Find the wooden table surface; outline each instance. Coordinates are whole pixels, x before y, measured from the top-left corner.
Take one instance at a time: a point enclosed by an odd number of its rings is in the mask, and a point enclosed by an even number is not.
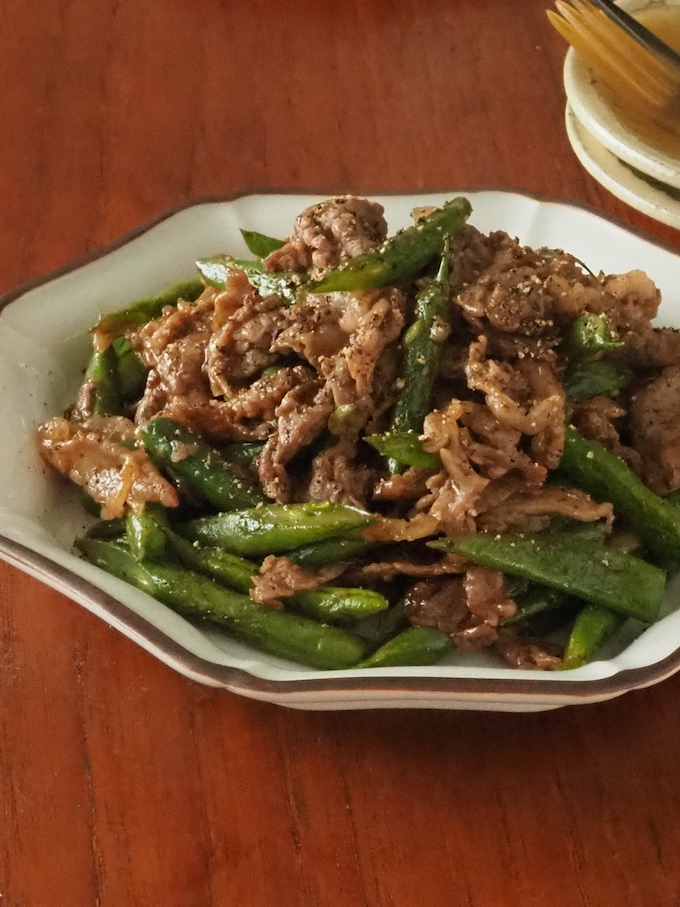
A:
[[[0,577],[0,907],[521,907],[663,907],[680,904],[680,676],[609,702],[537,714],[406,711],[317,713],[290,710],[201,686],[176,673],[78,605],[3,563]],[[0,0],[0,240],[0,290],[6,290],[95,249],[179,203],[258,187],[370,193],[438,188],[511,187],[588,204],[677,247],[680,234],[637,214],[595,183],[576,161],[565,136],[561,70],[566,46],[547,24],[545,0],[241,0]]]

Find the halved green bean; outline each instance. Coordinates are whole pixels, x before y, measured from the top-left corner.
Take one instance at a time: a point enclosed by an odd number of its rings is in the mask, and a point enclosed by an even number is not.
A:
[[[94,351],[92,355],[84,376],[84,383],[78,403],[79,407],[92,414],[101,415],[119,415],[122,411],[122,407],[118,369],[118,362],[116,354],[113,348],[109,347],[102,352]],[[87,395],[83,398],[83,392]]]
[[[241,229],[240,231],[248,249],[251,253],[261,259],[266,258],[270,253],[279,249],[284,245],[284,241],[279,239],[274,238],[258,232]]]
[[[600,648],[622,625],[627,620],[625,616],[598,605],[588,605],[579,612],[568,640],[562,662],[562,670],[568,670],[578,668],[589,662]]]
[[[454,646],[449,637],[430,628],[412,627],[403,631],[387,642],[357,665],[357,668],[392,667],[397,666],[425,666],[435,664],[445,655],[453,650]]]
[[[166,536],[163,530],[159,525],[158,520],[154,513],[154,504],[147,504],[144,511],[137,513],[129,509],[125,519],[126,538],[132,554],[137,561],[156,560],[163,557],[166,551]]]
[[[363,439],[385,456],[403,466],[415,467],[437,470],[441,469],[441,460],[438,455],[427,452],[424,448],[418,433],[414,430],[391,430],[383,434],[366,436]]]
[[[284,505],[263,505],[247,510],[220,514],[192,520],[180,527],[181,533],[190,539],[219,547],[240,555],[253,556],[272,554],[281,554],[311,543],[346,534],[350,530],[371,524],[376,517],[355,507],[327,502]]]
[[[133,349],[128,339],[124,337],[119,337],[112,344],[117,357],[117,367],[121,398],[125,401],[138,399],[143,393],[147,380],[148,370]]]
[[[471,205],[467,199],[459,197],[449,201],[416,224],[401,231],[389,238],[377,249],[356,257],[308,284],[309,292],[322,293],[337,291],[350,291],[398,285],[411,280],[443,250],[446,238],[458,232],[464,225],[471,213]]]
[[[440,266],[437,274],[416,297],[415,319],[402,339],[403,355],[401,369],[402,388],[399,393],[391,418],[390,431],[421,433],[424,419],[432,409],[432,397],[434,386],[439,374],[445,340],[450,330],[450,320],[451,306],[449,280],[449,242],[446,238]]]
[[[169,305],[174,305],[181,299],[191,302],[197,299],[205,289],[203,281],[199,277],[173,285],[157,296],[139,300],[117,311],[102,317],[96,325],[92,332],[101,335],[110,335],[119,336],[127,329],[144,324],[160,316],[164,308]]]
[[[305,273],[265,271],[262,261],[235,259],[229,256],[224,255],[198,260],[196,264],[206,283],[219,288],[224,288],[230,271],[237,270],[244,271],[250,283],[258,292],[261,296],[278,295],[286,304],[291,305],[297,300],[300,288],[304,286],[307,277]]]
[[[654,622],[658,617],[665,589],[666,575],[662,570],[633,556],[612,548],[582,541],[571,533],[558,533],[548,532],[534,536],[520,535],[505,535],[484,532],[474,535],[448,538],[429,543],[431,547],[455,553],[483,566],[522,576],[541,584],[553,587],[583,600],[604,606],[647,623]]]
[[[157,417],[139,428],[139,435],[151,459],[158,465],[172,470],[190,483],[193,488],[207,501],[221,511],[245,509],[269,500],[254,481],[249,479],[227,462],[218,450],[212,447],[199,436],[183,425],[165,417]]]
[[[568,425],[560,468],[576,485],[600,501],[610,502],[618,514],[625,519],[650,550],[666,562],[675,564],[680,563],[680,512],[648,488],[620,458],[610,453],[600,443],[585,439],[572,427]]]
[[[256,603],[246,595],[225,588],[197,573],[170,565],[151,562],[138,562],[122,546],[90,539],[81,539],[77,545],[91,562],[148,593],[169,607],[187,616],[205,619],[223,624],[254,647],[319,669],[338,669],[354,667],[367,652],[364,643],[349,632],[278,609]]]

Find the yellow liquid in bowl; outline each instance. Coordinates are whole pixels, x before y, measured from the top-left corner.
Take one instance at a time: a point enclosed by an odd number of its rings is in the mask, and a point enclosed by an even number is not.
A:
[[[674,5],[648,9],[635,14],[635,18],[648,29],[660,38],[674,50],[680,54],[680,6]]]
[[[659,124],[650,118],[642,118],[631,108],[627,107],[620,98],[614,98],[609,90],[605,89],[604,94],[624,126],[637,135],[647,144],[658,151],[680,161],[680,119],[677,124],[676,131]],[[637,20],[677,52],[680,53],[680,5],[651,8],[634,14]]]

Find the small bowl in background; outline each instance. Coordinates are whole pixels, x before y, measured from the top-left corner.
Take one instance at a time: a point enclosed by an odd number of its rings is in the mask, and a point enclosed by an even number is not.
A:
[[[636,209],[664,223],[680,228],[678,194],[680,187],[680,156],[653,146],[622,119],[597,78],[574,50],[570,48],[566,56],[564,67],[564,84],[567,97],[567,134],[573,149],[581,162],[591,175],[616,196]],[[680,0],[667,0],[663,4],[646,0],[626,0],[619,5],[631,14],[658,7],[677,7],[680,17]]]
[[[637,169],[625,162],[610,151],[589,132],[578,118],[572,109],[568,104],[566,114],[566,130],[571,146],[582,165],[598,182],[614,195],[632,207],[659,222],[680,229],[680,189],[663,183]]]

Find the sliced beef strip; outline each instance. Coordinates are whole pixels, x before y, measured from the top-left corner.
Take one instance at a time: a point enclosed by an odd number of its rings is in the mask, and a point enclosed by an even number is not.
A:
[[[597,303],[589,306],[588,310],[605,315],[611,328],[624,339],[629,334],[649,329],[651,320],[656,317],[661,298],[660,291],[648,275],[640,270],[633,270],[624,274],[610,275],[603,278],[603,292]]]
[[[387,560],[366,564],[360,569],[363,577],[376,578],[389,582],[399,576],[408,576],[422,578],[438,577],[453,574],[464,574],[467,566],[463,559],[452,554],[433,562],[428,563],[411,560]]]
[[[484,503],[480,501],[480,510],[477,520],[477,526],[481,531],[504,532],[512,530],[531,532],[539,531],[547,527],[553,517],[560,515],[584,522],[594,522],[605,519],[610,526],[613,520],[613,509],[610,503],[597,503],[585,493],[576,489],[563,488],[556,486],[550,486],[527,491],[526,486],[506,497],[495,507],[483,509]]]
[[[442,461],[443,470],[425,482],[429,493],[417,502],[416,509],[435,518],[441,530],[451,534],[475,531],[476,503],[479,496],[489,483],[489,479],[481,475],[472,465],[466,446],[465,430],[459,423],[465,409],[465,403],[453,399],[446,410],[432,412],[425,418],[423,430],[424,447],[429,452],[438,454]]]
[[[498,628],[502,621],[511,617],[516,613],[516,603],[508,598],[503,573],[480,566],[470,566],[467,571],[463,581],[466,605],[470,616],[459,627],[453,637],[456,646],[461,650],[474,651],[495,643],[498,637]]]
[[[306,271],[311,268],[323,271],[337,266],[378,246],[386,238],[387,228],[382,206],[366,199],[347,195],[334,198],[312,206],[301,213],[296,220],[291,236],[281,249],[274,251],[265,261],[266,270]]]
[[[642,371],[656,370],[667,366],[680,364],[680,330],[669,328],[655,328],[650,325],[643,325],[636,330],[625,334],[621,337],[625,345],[618,355],[634,369]]]
[[[347,294],[327,294],[312,297],[311,301],[307,300],[296,303],[285,311],[285,326],[272,343],[272,350],[285,354],[295,353],[319,370],[323,360],[337,355],[349,340],[349,332],[340,323],[347,304]]]
[[[166,507],[175,507],[179,503],[176,490],[161,475],[143,450],[126,448],[122,442],[134,438],[134,425],[119,417],[95,417],[79,424],[62,418],[55,418],[41,425],[38,431],[39,452],[48,463],[85,490],[101,507],[102,519],[122,518],[128,506],[137,511],[149,502],[159,503]]]
[[[447,635],[455,634],[469,613],[466,601],[463,576],[443,578],[439,577],[420,580],[409,589],[405,597],[405,611],[410,623],[415,626],[430,628]]]
[[[498,637],[498,628],[502,621],[516,614],[516,605],[507,595],[503,573],[472,565],[463,576],[432,578],[421,580],[411,587],[405,597],[405,610],[410,623],[416,626],[428,627],[450,636],[457,648],[466,651],[475,651],[494,644]]]
[[[304,498],[310,501],[329,501],[364,508],[375,483],[375,472],[356,460],[356,446],[352,441],[341,439],[338,443],[323,451],[314,458],[311,469],[311,475]]]
[[[407,469],[402,473],[398,473],[382,479],[375,488],[373,494],[374,499],[378,501],[415,501],[428,493],[427,484],[428,479],[432,477],[432,470],[421,469],[412,467]]]
[[[329,418],[335,407],[330,391],[316,378],[296,386],[286,394],[275,411],[276,427],[257,460],[257,468],[261,484],[267,495],[278,504],[291,502],[293,491],[293,482],[286,467],[296,454],[313,442],[326,427]]]
[[[332,569],[315,575],[308,572],[285,557],[271,555],[266,557],[261,565],[259,574],[255,575],[249,595],[255,602],[281,607],[280,599],[290,597],[300,592],[314,590],[324,583],[338,571]]]
[[[574,257],[558,250],[536,250],[525,247],[502,231],[497,231],[486,237],[471,237],[474,266],[470,268],[467,248],[463,246],[461,264],[452,258],[453,273],[458,268],[462,271],[461,278],[453,286],[454,299],[468,321],[479,330],[490,328],[498,332],[527,337],[554,338],[561,322],[583,311],[591,300],[596,300],[602,293],[601,281],[585,272]]]
[[[564,426],[566,415],[566,395],[563,387],[549,363],[528,359],[512,364],[486,358],[487,342],[483,335],[470,346],[465,369],[469,387],[483,393],[488,407],[500,423],[532,437],[532,452],[537,462],[553,470],[559,463],[564,442]]]
[[[499,629],[495,650],[506,663],[515,668],[526,670],[560,670],[562,663],[562,659],[545,645],[531,639],[522,638],[513,627],[506,627]]]
[[[254,293],[245,297],[243,304],[227,319],[220,329],[213,332],[206,347],[204,368],[213,394],[217,396],[230,394],[234,386],[254,377],[277,362],[278,354],[276,349],[272,349],[274,340],[287,324],[286,312],[278,296],[261,297]]]
[[[210,288],[193,304],[180,300],[176,307],[166,307],[160,317],[150,321],[128,334],[128,340],[148,369],[155,367],[159,357],[168,346],[190,335],[203,334],[206,342],[211,332],[215,308],[215,300],[218,294],[217,290]]]
[[[459,418],[460,424],[468,431],[462,435],[470,461],[484,477],[494,480],[500,479],[510,471],[521,476],[525,484],[535,487],[543,483],[547,475],[547,468],[533,461],[521,447],[522,433],[511,426],[502,424],[485,404],[464,403]]]
[[[632,396],[630,405],[629,418],[632,445],[641,458],[641,470],[644,481],[659,494],[664,495],[680,487],[680,364],[664,368],[659,375],[648,382]]]
[[[344,352],[350,376],[355,381],[357,397],[372,394],[374,373],[383,350],[400,336],[404,323],[405,299],[402,291],[389,288],[366,293],[367,311],[358,320]]]
[[[606,447],[610,452],[624,460],[637,475],[643,476],[642,456],[629,445],[622,442],[621,435],[626,428],[626,409],[618,402],[608,397],[600,396],[574,404],[570,423],[587,439],[596,441]]]
[[[388,289],[360,294],[365,313],[359,317],[346,345],[334,356],[320,359],[319,365],[323,378],[286,396],[276,411],[277,427],[258,460],[259,475],[266,492],[273,500],[283,503],[292,500],[293,484],[286,466],[298,452],[308,445],[327,427],[330,416],[339,408],[343,408],[343,439],[353,441],[372,416],[375,409],[372,395],[374,374],[383,350],[398,337],[403,325],[404,296],[399,291]],[[350,458],[336,451],[329,457],[322,456],[318,462],[311,493],[320,494],[324,485],[333,484],[333,493],[352,497],[361,489],[361,497],[365,501],[370,485],[366,471],[361,465],[354,480],[349,477]]]

